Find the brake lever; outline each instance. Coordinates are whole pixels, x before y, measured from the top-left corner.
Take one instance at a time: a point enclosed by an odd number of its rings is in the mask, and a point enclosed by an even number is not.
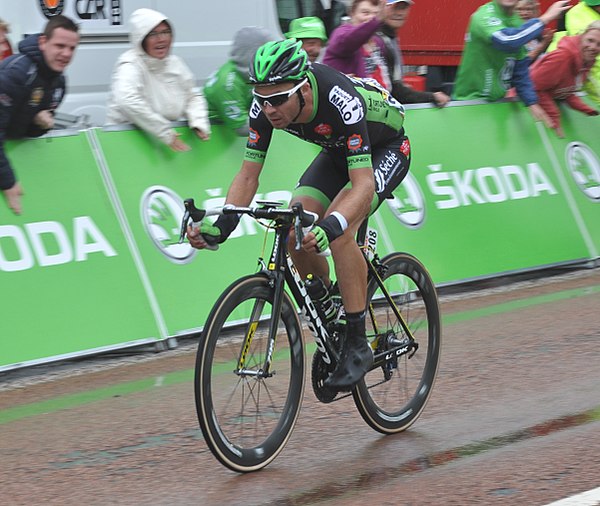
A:
[[[301,249],[302,242],[304,233],[302,223],[303,207],[301,203],[297,203],[292,206],[295,214],[294,219],[295,243],[295,250],[298,251]]]
[[[182,244],[184,241],[186,236],[188,223],[190,218],[190,213],[188,209],[186,207],[184,214],[182,218],[180,232],[179,237],[178,244]]]

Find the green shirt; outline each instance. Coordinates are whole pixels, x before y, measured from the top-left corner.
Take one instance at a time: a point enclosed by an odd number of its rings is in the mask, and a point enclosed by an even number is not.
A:
[[[515,61],[526,57],[527,51],[523,45],[515,52],[504,52],[492,46],[492,35],[496,32],[505,28],[518,28],[524,23],[516,13],[509,15],[493,1],[482,6],[472,15],[466,36],[466,41],[462,59],[458,71],[454,89],[453,98],[457,100],[485,99],[492,101],[503,98],[510,87]]]
[[[240,128],[246,125],[251,102],[252,102],[252,87],[247,81],[246,77],[239,71],[233,61],[228,61],[219,69],[210,75],[204,88],[204,94],[209,106],[209,115],[211,119],[217,119],[223,122],[227,126],[232,129]]]

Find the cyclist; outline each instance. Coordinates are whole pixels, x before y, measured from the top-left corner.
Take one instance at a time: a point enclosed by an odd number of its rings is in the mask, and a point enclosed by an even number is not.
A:
[[[314,254],[331,248],[336,274],[346,314],[346,337],[342,345],[341,360],[324,385],[339,390],[349,389],[361,379],[372,364],[373,355],[366,339],[365,320],[367,277],[367,266],[354,238],[359,226],[402,181],[409,169],[410,143],[404,132],[404,107],[375,81],[351,78],[327,66],[318,63],[310,64],[300,42],[292,39],[282,41],[269,42],[258,49],[250,66],[250,80],[253,85],[254,100],[249,113],[249,135],[243,162],[228,191],[226,205],[249,206],[258,188],[259,178],[274,129],[282,129],[297,137],[321,146],[320,152],[301,177],[293,194],[292,203],[300,202],[305,209],[323,217],[304,238],[302,250],[297,252],[291,247],[290,252],[301,275],[316,274],[330,286],[329,267],[325,258]],[[225,241],[240,221],[236,214],[220,216],[213,225],[203,223],[198,231],[188,227],[188,237],[191,245],[199,249]]]

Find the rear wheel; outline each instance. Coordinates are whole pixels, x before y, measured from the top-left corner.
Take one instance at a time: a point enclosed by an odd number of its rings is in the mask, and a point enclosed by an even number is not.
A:
[[[367,335],[376,355],[382,358],[381,364],[367,373],[353,391],[354,400],[363,419],[375,430],[388,434],[403,431],[415,422],[423,410],[430,395],[437,374],[441,343],[440,317],[436,290],[427,271],[419,261],[410,255],[402,253],[394,253],[381,260],[382,268],[380,276],[386,289],[405,322],[417,346],[415,349],[388,301],[374,278],[370,276],[367,292],[368,309],[367,320]]]
[[[195,396],[199,423],[209,448],[220,462],[234,471],[243,472],[255,471],[269,464],[280,452],[288,441],[299,414],[304,385],[304,354],[299,317],[290,298],[284,291],[281,314],[273,321],[273,290],[265,276],[256,275],[243,278],[232,285],[223,293],[211,311],[200,340],[196,361]],[[269,370],[265,371],[265,359],[269,346],[273,346],[272,361]],[[275,342],[269,339],[272,324],[276,330]]]

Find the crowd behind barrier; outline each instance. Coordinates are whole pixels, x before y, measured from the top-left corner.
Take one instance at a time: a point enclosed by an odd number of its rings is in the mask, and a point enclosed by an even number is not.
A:
[[[35,364],[143,344],[172,345],[178,337],[199,331],[217,295],[234,279],[255,269],[263,248],[266,231],[249,218],[244,220],[218,252],[193,250],[188,244],[176,244],[184,197],[194,197],[199,207],[222,204],[227,186],[239,168],[246,141],[225,127],[214,125],[210,142],[202,142],[183,124],[175,128],[194,149],[177,153],[137,129],[121,127],[58,132],[42,138],[6,142],[6,150],[26,188],[23,215],[17,216],[4,205],[0,206],[0,281],[4,292],[0,335],[2,339],[0,371]],[[563,108],[563,140],[533,120],[521,103],[507,101],[491,104],[457,102],[442,110],[428,105],[408,107],[407,118],[415,153],[408,177],[371,220],[370,225],[378,231],[380,256],[396,250],[411,252],[423,261],[438,286],[553,266],[598,261],[600,248],[600,149],[597,119]],[[288,201],[297,178],[319,149],[278,130],[276,140],[269,151],[257,198]]]

